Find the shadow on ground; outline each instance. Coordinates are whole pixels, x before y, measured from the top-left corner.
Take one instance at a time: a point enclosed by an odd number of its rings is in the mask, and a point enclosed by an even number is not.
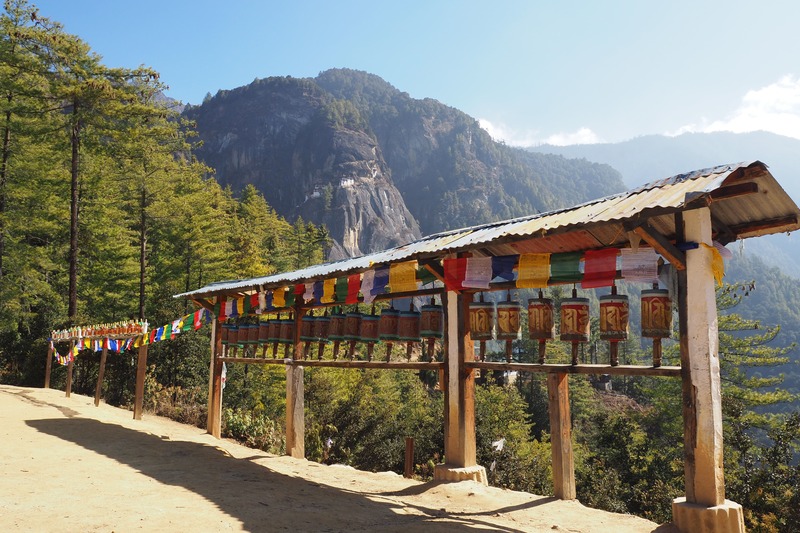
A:
[[[424,528],[426,532],[456,532],[480,529],[507,532],[520,531],[482,521],[474,516],[465,521],[442,510],[396,503],[375,494],[375,499],[361,493],[324,485],[276,472],[267,466],[253,462],[254,458],[236,459],[219,448],[199,443],[167,440],[155,435],[139,432],[118,425],[74,417],[63,419],[30,420],[27,424],[41,432],[73,443],[126,465],[163,484],[182,487],[199,495],[216,505],[224,513],[241,521],[243,529],[251,531],[275,531],[284,529],[295,531],[408,531]],[[263,463],[269,463],[269,458],[257,457]]]

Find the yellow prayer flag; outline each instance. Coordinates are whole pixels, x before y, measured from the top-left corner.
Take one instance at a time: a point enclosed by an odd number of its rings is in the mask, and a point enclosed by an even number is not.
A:
[[[720,252],[716,247],[701,243],[702,246],[710,250],[712,254],[712,270],[713,276],[719,286],[722,286],[725,268],[723,258]]]
[[[241,297],[235,300],[235,304],[238,316],[240,316],[244,315],[244,307],[245,297]]]
[[[417,260],[400,263],[391,264],[389,270],[389,285],[392,293],[404,292],[417,290],[416,272],[417,268]]]
[[[516,284],[518,288],[546,288],[550,275],[550,253],[525,253],[520,255],[518,269],[518,278]]]
[[[135,348],[139,348],[141,344],[142,336],[143,335],[140,335],[136,337],[133,343],[133,347]]]
[[[324,280],[323,285],[323,295],[321,299],[321,303],[332,303],[334,300],[336,279],[334,278]]]
[[[273,307],[278,309],[286,307],[285,299],[286,287],[281,287],[273,291]]]

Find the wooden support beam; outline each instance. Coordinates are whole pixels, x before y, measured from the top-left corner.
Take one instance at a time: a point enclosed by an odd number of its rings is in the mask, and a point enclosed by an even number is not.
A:
[[[54,344],[51,340],[48,347],[45,374],[44,388],[49,390],[50,386],[50,382],[52,367],[52,362],[54,355],[55,347],[54,349]]]
[[[420,264],[433,275],[441,282],[444,283],[445,279],[445,275],[444,270],[442,266],[439,261],[428,261]]]
[[[632,365],[621,365],[613,366],[601,364],[547,364],[525,363],[485,362],[476,361],[467,363],[466,368],[496,371],[511,371],[535,373],[545,373],[549,374],[556,373],[570,374],[601,375],[642,376],[657,377],[681,377],[682,369],[678,366],[661,366],[657,367]]]
[[[292,358],[293,364],[286,366],[286,455],[297,458],[305,458],[304,445],[304,368],[302,364],[303,348],[300,338],[302,317],[304,313],[299,303],[295,307],[294,348]]]
[[[98,372],[98,375],[95,393],[94,404],[95,406],[99,406],[102,390],[102,386],[104,378],[105,368],[107,359],[108,349],[108,344],[106,339],[103,344]]]
[[[571,421],[569,401],[568,375],[561,373],[554,373],[547,376],[552,462],[553,480],[555,497],[564,500],[576,499],[576,492],[573,451],[571,439]]]
[[[761,221],[757,223],[750,223],[730,226],[730,231],[737,236],[746,235],[772,230],[773,233],[778,232],[780,228],[795,229],[798,224],[798,218],[794,215]]]
[[[281,359],[246,357],[222,357],[221,361],[228,363],[283,365],[310,367],[345,368],[356,369],[412,370],[433,370],[437,371],[445,367],[443,362],[405,361],[398,361],[388,362],[384,361],[336,360],[317,360],[311,359],[300,361],[295,361],[291,359]]]
[[[143,410],[144,386],[147,364],[148,344],[142,344],[138,350],[135,391],[134,406],[133,416],[134,420],[141,420]]]
[[[74,357],[72,357],[73,350],[75,345],[75,341],[71,339],[70,344],[70,360],[67,366],[67,373],[65,389],[65,396],[70,398],[71,394],[72,385],[74,362]]]
[[[625,226],[626,231],[632,231],[638,235],[669,261],[676,269],[681,270],[686,269],[685,262],[686,264],[685,254],[672,244],[663,236],[657,232],[646,222],[635,226]]]
[[[212,322],[212,328],[210,358],[209,395],[207,406],[208,410],[207,417],[207,432],[217,438],[221,438],[222,385],[222,373],[223,363],[222,361],[223,349],[220,332],[221,328],[221,323],[215,319]]]

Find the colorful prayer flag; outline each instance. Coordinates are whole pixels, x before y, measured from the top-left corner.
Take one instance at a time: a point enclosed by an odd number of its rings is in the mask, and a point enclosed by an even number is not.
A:
[[[386,287],[389,281],[389,268],[386,266],[374,269],[374,274],[373,285],[371,291],[370,290],[372,296],[375,296],[386,293]]]
[[[581,252],[570,252],[566,253],[552,254],[550,258],[550,265],[551,275],[550,280],[553,282],[579,282],[582,278],[582,274],[580,271],[580,266]]]
[[[348,276],[348,287],[347,294],[345,302],[347,304],[358,304],[358,294],[360,289],[361,275],[359,274],[352,274]]]
[[[658,281],[658,254],[651,248],[640,248],[637,250],[626,248],[621,250],[621,272],[622,276],[626,281],[648,283],[653,283]]]
[[[416,278],[422,285],[426,285],[434,282],[438,279],[427,267],[423,266],[418,266],[416,273]]]
[[[336,301],[342,303],[346,301],[348,293],[348,278],[344,277],[336,278],[334,292],[335,290]]]
[[[463,287],[488,289],[492,278],[492,257],[471,257],[466,260],[465,278],[462,284]]]
[[[372,289],[374,285],[374,280],[375,274],[374,270],[369,270],[363,273],[361,282],[361,286],[360,290],[364,298],[364,302],[368,304],[374,302],[374,296],[372,293]]]
[[[323,295],[321,299],[321,303],[330,303],[334,302],[335,296],[335,289],[336,279],[334,278],[323,280]]]
[[[318,303],[322,303],[322,301],[324,294],[324,281],[316,281],[313,285],[312,295],[314,300]]]
[[[445,277],[445,286],[448,291],[456,291],[461,290],[464,288],[463,284],[466,274],[467,263],[466,258],[447,258],[443,260],[443,265]]]
[[[586,251],[584,257],[584,276],[580,286],[585,289],[612,286],[616,278],[616,260],[619,250],[616,248],[607,248],[609,249],[593,250]]]
[[[389,268],[389,281],[390,291],[393,293],[417,291],[417,285],[416,276],[417,260],[391,264]]]
[[[704,243],[699,243],[705,248],[711,251],[712,257],[712,265],[711,265],[713,277],[719,286],[723,285],[724,270],[725,270],[723,257],[720,252],[716,247],[708,245]]]
[[[514,274],[513,269],[517,264],[519,256],[515,255],[508,255],[506,256],[500,256],[492,257],[492,279],[499,277],[507,281],[514,281]]]
[[[304,283],[304,287],[303,298],[304,302],[308,302],[314,300],[314,282]]]
[[[551,254],[547,253],[524,253],[519,256],[518,274],[516,285],[519,288],[543,288],[547,287],[550,276],[550,264]]]
[[[280,309],[286,307],[285,299],[286,291],[286,287],[281,287],[274,290],[273,293],[273,304],[276,309]]]
[[[223,296],[218,296],[215,305],[215,315],[217,316],[218,320],[223,321],[227,319],[226,306],[226,298]]]

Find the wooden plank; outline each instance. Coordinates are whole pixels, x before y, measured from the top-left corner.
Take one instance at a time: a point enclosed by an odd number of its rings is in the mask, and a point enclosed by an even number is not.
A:
[[[101,395],[107,357],[108,352],[107,341],[105,341],[103,345],[99,367],[98,371],[98,375],[95,393],[94,404],[95,406],[99,406],[100,399]]]
[[[571,426],[569,400],[568,375],[561,373],[554,373],[547,376],[552,462],[553,480],[555,497],[564,500],[576,499],[576,490],[574,470],[574,461],[571,437]]]
[[[483,362],[477,361],[466,363],[467,368],[487,370],[527,372],[534,373],[553,373],[576,374],[641,376],[662,377],[679,377],[683,374],[680,366],[662,366],[658,367],[630,365],[623,365],[613,366],[601,364],[580,364],[576,365],[566,364],[507,363],[503,362]]]
[[[771,230],[775,232],[780,228],[792,228],[798,224],[798,218],[794,215],[761,221],[757,223],[749,223],[732,226],[729,228],[731,232],[738,236],[743,234],[747,234]]]
[[[638,235],[669,261],[676,269],[681,270],[685,269],[685,254],[677,248],[664,237],[650,227],[649,224],[645,223],[631,228],[629,231],[632,231]]]
[[[134,420],[141,420],[143,408],[144,388],[144,384],[146,372],[148,347],[148,344],[142,344],[138,350],[138,355],[136,375],[134,410],[133,416]]]
[[[75,345],[75,341],[73,339],[70,343],[70,360],[67,367],[67,373],[65,391],[65,396],[70,398],[71,394],[74,362],[72,355],[73,350]]]
[[[52,362],[54,355],[55,348],[53,342],[51,341],[48,347],[46,364],[45,375],[44,388],[49,390],[50,386],[50,382],[52,367]]]
[[[292,359],[294,364],[287,365],[286,370],[286,454],[295,458],[305,458],[304,447],[304,369],[302,365],[303,348],[300,338],[302,317],[304,312],[298,303],[295,307],[294,347]]]
[[[275,365],[290,365],[308,367],[318,367],[364,369],[403,370],[439,370],[443,368],[445,363],[441,362],[407,361],[400,361],[388,362],[384,361],[338,360],[315,360],[311,359],[305,360],[279,359],[247,357],[223,357],[219,359],[226,363],[260,364]]]
[[[209,397],[208,404],[207,432],[217,438],[221,437],[222,383],[222,369],[223,363],[221,359],[223,352],[220,333],[221,325],[219,321],[215,319],[212,325],[212,333],[211,344]]]

